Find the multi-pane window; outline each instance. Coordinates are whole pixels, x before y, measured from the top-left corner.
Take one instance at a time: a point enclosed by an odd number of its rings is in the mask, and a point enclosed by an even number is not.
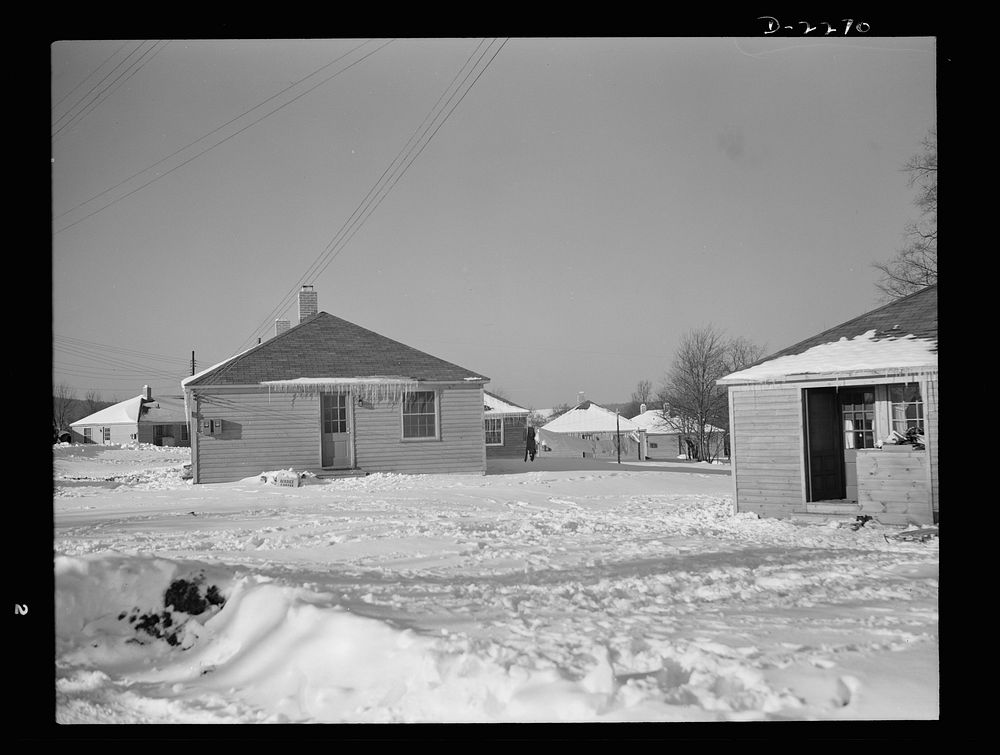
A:
[[[434,391],[419,391],[410,393],[404,397],[402,407],[402,432],[403,438],[436,438],[436,395]]]
[[[93,441],[92,432],[92,428],[86,426],[83,430],[84,443],[92,443]]]
[[[111,436],[111,429],[112,428],[108,427],[101,428],[102,432],[102,441],[105,443],[110,442]]]
[[[923,434],[924,428],[923,401],[921,397],[919,384],[912,383],[908,384],[894,384],[889,387],[890,410],[892,429],[905,436],[909,429],[916,428],[919,433]]]
[[[323,434],[331,434],[346,433],[348,420],[347,413],[347,394],[342,393],[329,395],[323,402]]]
[[[186,442],[190,440],[189,433],[189,429],[187,423],[180,426],[181,430],[180,435],[181,441]]]
[[[498,417],[487,417],[484,419],[485,433],[485,444],[489,446],[494,446],[503,445],[503,419]]]
[[[842,392],[841,405],[841,410],[844,432],[845,449],[870,448],[875,448],[875,431],[874,427],[875,413],[875,398],[873,389],[862,389]]]

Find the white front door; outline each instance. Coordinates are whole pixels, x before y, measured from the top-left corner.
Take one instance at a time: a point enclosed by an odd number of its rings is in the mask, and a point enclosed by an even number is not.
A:
[[[325,393],[321,395],[321,431],[322,437],[321,466],[325,468],[343,469],[351,467],[350,454],[350,439],[348,394],[344,393],[329,394]]]

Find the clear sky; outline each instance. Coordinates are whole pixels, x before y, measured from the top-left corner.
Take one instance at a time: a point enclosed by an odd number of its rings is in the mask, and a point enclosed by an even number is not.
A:
[[[52,45],[53,379],[124,400],[149,383],[156,394],[178,394],[193,351],[200,370],[272,334],[275,317],[297,320],[294,292],[305,282],[318,291],[320,309],[492,378],[489,387],[530,408],[575,402],[579,390],[597,402],[626,401],[640,379],[660,385],[683,333],[709,324],[777,350],[878,306],[875,263],[892,257],[916,211],[902,166],[936,123],[936,51],[931,37],[520,39],[419,39],[62,41]],[[370,213],[362,226],[350,225],[354,211]]]

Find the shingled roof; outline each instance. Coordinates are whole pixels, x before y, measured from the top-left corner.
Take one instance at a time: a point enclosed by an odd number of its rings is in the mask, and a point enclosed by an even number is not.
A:
[[[292,380],[303,378],[338,379],[390,376],[409,380],[439,382],[472,381],[489,381],[486,377],[413,348],[325,312],[319,312],[299,324],[202,374],[184,381],[187,387],[215,385],[252,385],[267,381]]]
[[[754,363],[759,364],[779,357],[803,353],[814,346],[838,341],[842,338],[850,339],[873,330],[875,340],[886,338],[897,338],[911,334],[916,338],[933,340],[935,351],[937,342],[937,283],[914,293],[885,305],[772,354]]]
[[[884,374],[905,372],[916,373],[937,370],[937,286],[933,285],[908,296],[878,308],[772,354],[741,370],[721,378],[718,383],[764,382],[804,375],[861,373]]]

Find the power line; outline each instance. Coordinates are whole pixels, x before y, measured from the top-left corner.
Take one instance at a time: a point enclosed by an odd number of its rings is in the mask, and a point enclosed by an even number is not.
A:
[[[129,79],[169,43],[164,41],[162,46],[156,49],[160,42],[159,40],[142,53],[140,57],[114,79],[111,83],[95,96],[93,100],[85,106],[84,110],[79,112],[52,133],[52,138],[55,140],[59,133],[71,125],[76,125],[116,90]]]
[[[410,146],[427,121],[435,112],[444,97],[461,75],[478,50],[482,45],[484,40],[480,40],[476,47],[466,60],[417,128],[380,176],[359,204],[320,254],[310,265],[297,281],[282,298],[277,306],[273,308],[260,324],[243,343],[240,348],[248,343],[266,328],[272,319],[288,307],[300,285],[307,279],[314,267],[321,263],[324,256],[329,253],[331,247],[369,200],[382,182]]]
[[[461,95],[430,135],[417,150],[417,146],[448,104],[456,97],[486,55],[493,43],[490,43],[465,75],[458,89],[450,95],[442,108],[437,110],[439,104],[482,45],[482,40],[477,46],[435,104],[428,115],[413,134],[420,134],[415,143],[413,135],[352,214],[317,259],[312,264],[278,306],[272,313],[283,311],[301,282],[310,276],[310,270],[317,269],[311,274],[313,278],[318,277],[339,254],[367,220],[426,147],[496,57],[508,40],[504,40]],[[271,315],[242,343],[250,342],[266,328]],[[395,170],[395,175],[388,186],[379,186],[388,174]],[[404,152],[403,161],[408,161],[401,169],[397,165]],[[341,236],[352,227],[350,235],[345,237]],[[381,193],[377,201],[371,198]],[[341,248],[331,255],[339,244]],[[338,237],[342,237],[340,242],[336,241]]]
[[[327,78],[237,131],[201,151],[174,167],[156,176],[145,183],[81,218],[54,231],[54,235],[66,230],[129,197],[142,189],[163,178],[208,152],[240,134],[265,119],[278,112],[315,89],[383,49],[395,40],[389,40],[384,44],[341,69]]]
[[[61,213],[55,216],[52,220],[57,220],[96,199],[108,193],[146,172],[160,165],[173,157],[195,145],[259,108],[330,66],[346,57],[372,41],[368,40],[359,45],[312,72],[247,110],[156,162],[142,169],[114,185]]]
[[[96,68],[85,76],[83,80],[65,94],[60,100],[53,104],[51,110],[54,112],[58,106],[85,83],[91,76],[95,74],[123,48],[128,42],[123,42],[117,49]]]
[[[82,347],[87,347],[133,355],[168,361],[177,361],[186,364],[190,362],[187,358],[136,350],[109,344],[105,344],[72,337],[55,335],[53,339],[56,342],[61,342],[71,345],[76,345]]]

